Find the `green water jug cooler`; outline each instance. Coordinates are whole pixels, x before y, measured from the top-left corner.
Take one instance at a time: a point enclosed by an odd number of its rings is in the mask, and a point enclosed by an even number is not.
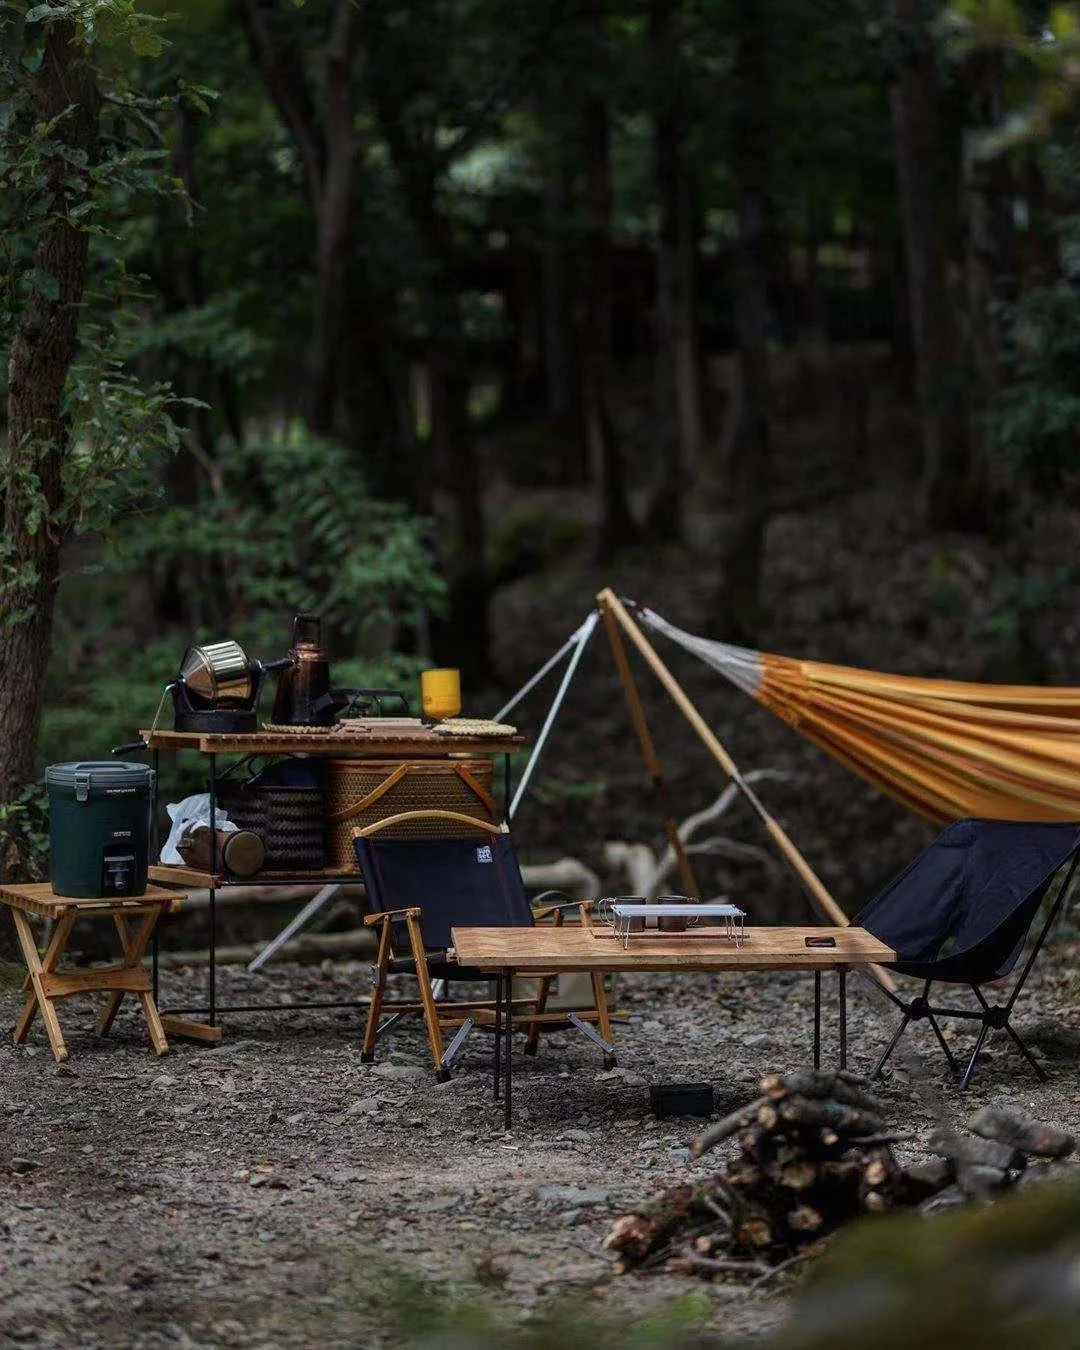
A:
[[[146,888],[153,791],[153,771],[144,764],[122,761],[60,763],[48,767],[45,774],[49,800],[51,877],[53,892],[59,895],[81,898],[142,895]]]

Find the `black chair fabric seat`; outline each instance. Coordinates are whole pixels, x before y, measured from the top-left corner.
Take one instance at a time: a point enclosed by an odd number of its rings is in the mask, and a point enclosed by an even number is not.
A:
[[[381,916],[380,945],[361,1058],[372,1061],[384,1008],[388,1026],[396,1003],[384,1000],[385,977],[392,974],[414,975],[420,984],[420,996],[437,1074],[447,1077],[452,1056],[461,1048],[459,1038],[444,1053],[439,1018],[452,1016],[454,1004],[441,997],[436,1004],[423,986],[430,981],[495,981],[497,1000],[501,998],[504,980],[496,975],[446,961],[454,927],[533,927],[537,919],[525,891],[510,834],[478,821],[478,833],[451,837],[391,837],[374,831],[354,835],[355,852],[365,886],[365,901],[370,917]],[[606,995],[601,976],[592,976],[593,1008],[582,1017],[595,1020],[598,1031],[584,1031],[603,1048],[605,1068],[615,1063]],[[556,1021],[544,1013],[554,974],[539,976],[537,992],[524,1001],[533,1004],[536,1020],[521,1012],[520,1021],[529,1028],[526,1052],[535,1052],[541,1026]],[[517,1017],[506,990],[507,1005],[511,1026]],[[564,906],[554,905],[554,922],[561,923]],[[581,1019],[568,1019],[582,1031]]]
[[[984,1024],[961,1083],[966,1087],[990,1027],[1003,1027],[1039,1073],[1044,1074],[1007,1020],[1037,954],[1064,899],[1080,856],[1080,824],[964,819],[951,825],[852,920],[899,953],[890,969],[925,981],[922,996],[906,1002],[890,994],[905,1015],[900,1027],[872,1074],[879,1074],[910,1020],[927,1017],[951,1065],[956,1064],[934,1017],[939,1016],[975,1017]],[[1029,931],[1059,872],[1067,862],[1071,866],[1023,971],[1004,1005],[991,1009],[979,986],[1004,979],[1015,967],[1023,951]],[[973,1010],[931,1006],[930,989],[935,982],[965,985],[974,993],[980,1008]]]

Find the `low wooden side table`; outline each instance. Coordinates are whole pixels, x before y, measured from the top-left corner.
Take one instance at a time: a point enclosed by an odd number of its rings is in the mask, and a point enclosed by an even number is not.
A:
[[[29,992],[14,1029],[13,1040],[17,1045],[25,1041],[36,1014],[40,1012],[54,1057],[59,1064],[69,1058],[54,1004],[59,999],[86,992],[106,992],[110,995],[97,1022],[96,1033],[106,1035],[127,992],[137,994],[148,1027],[151,1043],[160,1056],[170,1049],[152,993],[150,974],[140,963],[158,920],[183,893],[150,885],[139,897],[74,898],[55,895],[49,882],[0,887],[0,903],[10,909],[27,970],[23,985]],[[119,939],[123,958],[115,965],[60,971],[56,970],[77,919],[113,919]],[[45,952],[40,953],[28,919],[33,914],[54,924]]]

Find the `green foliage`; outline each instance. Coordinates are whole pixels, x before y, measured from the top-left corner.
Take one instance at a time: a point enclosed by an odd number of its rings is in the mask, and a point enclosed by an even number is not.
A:
[[[1015,350],[1010,362],[1012,378],[1001,396],[992,422],[998,443],[1018,470],[1041,491],[1061,490],[1080,467],[1080,297],[1070,284],[1032,291],[1017,302],[1010,315]]]
[[[36,881],[47,875],[49,862],[49,845],[47,797],[42,783],[34,783],[25,787],[14,801],[0,804],[0,857],[5,858],[12,875]]]
[[[447,1350],[675,1350],[721,1346],[719,1338],[702,1334],[701,1329],[712,1309],[708,1297],[695,1290],[642,1318],[632,1320],[599,1313],[596,1304],[566,1300],[517,1325],[509,1324],[480,1296],[456,1297],[416,1278],[388,1275],[380,1284],[374,1302],[388,1325],[394,1328],[394,1343],[415,1347],[443,1347]],[[483,1261],[478,1262],[477,1279],[482,1283],[492,1282]]]
[[[56,5],[6,4],[0,11],[0,205],[5,221],[0,282],[0,335],[8,342],[35,295],[54,301],[59,294],[57,279],[33,264],[35,246],[58,210],[52,186],[58,163],[65,167],[66,222],[89,235],[90,253],[84,292],[78,299],[80,321],[75,359],[69,365],[62,411],[68,430],[64,446],[44,443],[0,449],[0,491],[19,503],[30,534],[45,528],[60,538],[104,527],[143,502],[154,489],[155,459],[178,446],[174,414],[180,403],[164,380],[145,383],[135,371],[133,335],[141,323],[132,306],[143,300],[117,246],[123,224],[150,197],[177,194],[177,184],[163,166],[167,154],[151,112],[161,111],[133,92],[132,58],[161,52],[160,19],[137,9],[133,0],[74,0]],[[62,19],[74,19],[76,42],[95,63],[103,98],[99,153],[94,159],[64,138],[71,107],[48,123],[34,119],[34,78],[40,67],[45,27]],[[33,566],[0,551],[6,564],[0,578],[0,597],[24,590],[33,580]],[[48,500],[39,475],[44,457],[56,455],[62,464],[62,490],[58,501]],[[0,345],[0,366],[7,371],[6,351]],[[18,620],[21,613],[9,611],[4,618]]]
[[[929,1220],[914,1215],[857,1223],[815,1271],[789,1325],[772,1344],[799,1350],[904,1350],[908,1347],[977,1347],[981,1350],[1010,1350],[1019,1345],[1038,1345],[1041,1350],[1074,1350],[1078,1343],[1075,1289],[1069,1290],[1069,1275],[1080,1252],[1080,1190],[1075,1185],[1045,1184],[992,1206],[970,1206],[954,1214]]]
[[[945,10],[939,26],[953,55],[960,60],[974,52],[987,49],[1006,54],[1011,59],[1014,83],[1021,83],[1025,93],[1014,104],[1001,124],[984,132],[975,142],[975,153],[988,158],[1021,145],[1047,138],[1059,118],[1074,109],[1080,90],[1080,6],[1075,3],[1055,3],[1048,5],[1025,5],[1016,0],[957,0]]]
[[[297,424],[232,447],[212,469],[207,489],[197,508],[171,506],[142,517],[138,529],[113,536],[111,566],[127,573],[152,564],[180,567],[190,577],[211,575],[220,601],[226,598],[229,626],[277,645],[282,639],[284,616],[301,609],[321,614],[341,649],[363,657],[380,657],[395,647],[402,627],[411,623],[421,608],[438,612],[444,595],[424,541],[425,524],[397,504],[372,499],[355,456],[340,445],[316,439]]]

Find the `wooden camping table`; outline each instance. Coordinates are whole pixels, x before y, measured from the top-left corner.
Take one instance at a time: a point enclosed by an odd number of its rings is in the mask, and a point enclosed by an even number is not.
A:
[[[28,993],[14,1029],[13,1039],[16,1044],[24,1042],[36,1014],[40,1012],[56,1062],[69,1059],[54,1004],[64,997],[87,992],[106,992],[110,995],[97,1022],[97,1034],[106,1035],[127,992],[138,995],[153,1047],[160,1056],[169,1048],[152,992],[150,976],[140,963],[161,914],[177,900],[179,892],[151,886],[139,897],[74,898],[55,895],[49,882],[0,887],[0,902],[10,909],[28,973],[23,983]],[[122,955],[121,962],[108,966],[62,971],[55,969],[63,955],[75,923],[82,918],[112,919],[119,937]],[[29,921],[30,914],[44,919],[53,925],[45,952],[40,954]]]
[[[456,961],[497,976],[495,1095],[500,1096],[500,1058],[505,1059],[504,1107],[506,1128],[511,1125],[511,1053],[512,1021],[505,1009],[515,976],[539,972],[630,973],[652,971],[756,971],[779,970],[812,971],[815,978],[814,1063],[820,1067],[821,973],[830,969],[838,973],[840,1028],[840,1068],[847,1067],[846,974],[852,969],[894,961],[897,953],[863,929],[855,927],[745,927],[743,944],[693,933],[630,937],[627,946],[606,927],[517,928],[455,927],[452,933]],[[505,1050],[501,1058],[498,1051],[500,1034],[505,1034]],[[808,938],[816,943],[831,939],[833,945],[807,945]]]

